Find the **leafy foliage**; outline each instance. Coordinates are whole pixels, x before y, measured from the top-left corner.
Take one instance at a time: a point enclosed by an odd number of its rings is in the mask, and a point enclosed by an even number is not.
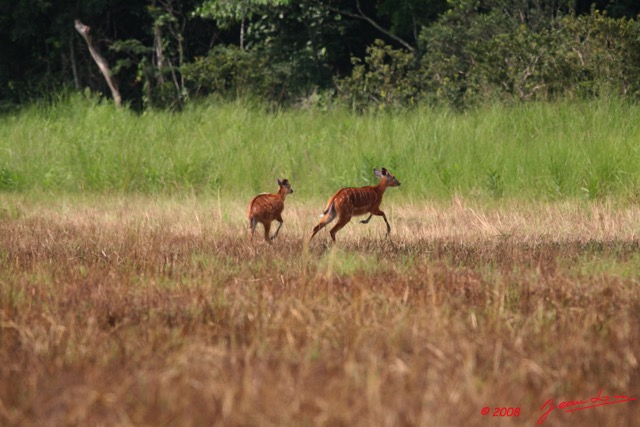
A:
[[[525,22],[501,9],[495,9],[483,14],[477,2],[462,0],[436,24],[423,30],[420,41],[424,51],[421,61],[424,93],[433,99],[457,107],[467,107],[472,104],[496,99],[525,101],[553,99],[564,96],[597,96],[611,94],[638,96],[638,72],[640,64],[640,30],[637,21],[610,18],[598,11],[586,16],[561,16],[542,25],[540,20]]]
[[[412,54],[403,50],[393,48],[380,40],[376,40],[374,44],[367,49],[367,55],[363,61],[358,58],[352,58],[354,69],[350,76],[340,79],[336,83],[339,95],[354,109],[360,111],[373,108],[381,109],[387,107],[410,105],[415,103],[417,95],[416,75],[414,66],[415,60]]]
[[[265,12],[268,7],[274,7],[288,4],[291,0],[204,0],[201,5],[196,8],[194,14],[201,17],[214,19],[220,27],[227,28],[240,21],[252,18],[255,14]]]
[[[637,2],[601,0],[593,6],[585,0],[542,0],[531,2],[516,0],[380,0],[372,3],[359,0],[188,0],[116,1],[94,0],[77,3],[64,0],[53,5],[49,0],[19,2],[0,0],[2,32],[0,36],[0,109],[9,110],[12,103],[24,103],[42,96],[47,98],[68,87],[108,94],[107,86],[79,36],[73,31],[72,22],[78,17],[90,27],[92,36],[110,65],[126,102],[139,109],[160,108],[175,109],[202,94],[216,93],[224,97],[256,96],[278,106],[306,105],[320,93],[323,98],[332,93],[356,110],[414,106],[421,103],[445,104],[460,110],[489,101],[517,102],[572,97],[591,97],[615,94],[635,99],[639,94],[640,52]]]
[[[241,25],[241,33],[244,41],[239,45],[220,45],[213,48],[206,57],[199,57],[193,63],[184,68],[185,77],[192,84],[196,93],[217,93],[224,96],[248,96],[257,97],[282,106],[293,103],[331,85],[331,63],[336,61],[342,48],[337,36],[344,33],[344,22],[341,17],[324,6],[314,1],[292,4],[282,1],[270,3],[271,7],[266,7],[264,2],[252,2]],[[230,25],[228,19],[234,20],[240,17],[234,12],[215,12],[224,14],[225,26]],[[216,1],[216,7],[223,4]]]
[[[575,18],[566,18],[561,21],[561,29],[569,45],[565,50],[569,61],[566,74],[562,75],[562,80],[569,80],[573,75],[572,89],[579,91],[584,95],[599,94],[603,91],[610,91],[623,95],[630,95],[636,99],[640,94],[640,27],[639,22],[623,18],[619,19],[612,19],[597,11],[592,14]]]
[[[195,95],[201,95],[215,93],[227,98],[234,98],[250,96],[264,98],[274,97],[274,88],[286,84],[286,75],[280,75],[272,68],[267,56],[263,55],[257,50],[243,50],[236,46],[230,46],[216,46],[207,56],[198,58],[183,68],[183,73],[186,79],[192,86]]]

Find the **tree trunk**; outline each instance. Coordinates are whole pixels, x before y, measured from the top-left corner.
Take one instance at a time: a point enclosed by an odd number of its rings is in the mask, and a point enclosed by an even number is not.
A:
[[[87,44],[90,54],[98,66],[106,81],[111,91],[116,107],[121,107],[121,96],[117,86],[111,74],[107,61],[102,57],[94,44],[89,32],[91,28],[85,25],[79,20],[75,20],[75,28],[84,39]]]
[[[245,15],[243,14],[241,22],[240,31],[240,49],[243,50],[244,50],[244,46],[245,26]]]
[[[154,26],[154,48],[156,56],[157,75],[158,83],[162,86],[164,83],[164,78],[163,74],[165,63],[164,53],[163,49],[162,32],[159,24],[156,23]]]
[[[73,43],[72,37],[69,41],[70,55],[70,59],[73,77],[74,83],[76,90],[80,90],[81,88],[77,67],[75,56],[74,41]]]

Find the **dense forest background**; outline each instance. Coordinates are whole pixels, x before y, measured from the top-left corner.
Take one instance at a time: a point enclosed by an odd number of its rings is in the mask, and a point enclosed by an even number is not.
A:
[[[391,108],[427,104],[464,108],[486,102],[513,102],[571,97],[587,98],[612,95],[636,99],[640,94],[640,2],[634,0],[318,0],[0,0],[0,111],[70,91],[85,91],[113,98],[115,89],[125,105],[136,110],[163,108],[178,109],[200,97],[249,98],[277,107],[325,107],[338,102],[356,110]],[[111,89],[89,51],[89,43],[75,26],[76,19],[91,29],[88,33],[115,83]]]

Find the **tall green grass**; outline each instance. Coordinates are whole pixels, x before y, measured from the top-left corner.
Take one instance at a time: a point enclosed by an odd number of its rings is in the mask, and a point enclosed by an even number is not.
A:
[[[275,177],[289,177],[299,198],[327,197],[339,187],[367,185],[376,181],[371,171],[374,166],[386,166],[402,183],[401,192],[408,199],[445,198],[454,194],[483,198],[564,198],[637,197],[640,178],[640,107],[614,99],[487,107],[463,113],[423,108],[408,112],[358,114],[343,110],[293,110],[269,113],[262,108],[241,103],[214,102],[194,105],[179,113],[152,111],[139,115],[126,109],[117,110],[110,104],[74,96],[52,105],[35,105],[0,118],[0,191],[189,193],[218,194],[229,197],[276,189]]]

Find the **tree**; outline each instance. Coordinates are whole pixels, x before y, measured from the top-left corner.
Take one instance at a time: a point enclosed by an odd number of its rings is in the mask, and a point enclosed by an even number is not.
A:
[[[173,0],[153,0],[146,10],[147,15],[150,19],[150,25],[146,30],[146,37],[142,40],[134,38],[115,41],[109,48],[113,51],[125,55],[118,60],[117,70],[127,73],[135,72],[135,81],[143,85],[143,105],[150,107],[154,106],[177,108],[182,105],[186,97],[185,82],[181,70],[185,62],[185,33],[188,21],[189,12],[185,12],[184,8],[189,6],[188,2]]]
[[[247,21],[253,18],[256,13],[264,12],[266,7],[272,7],[283,6],[289,4],[291,0],[204,0],[202,4],[196,9],[195,14],[201,17],[215,20],[218,25],[222,28],[227,29],[240,22],[239,44],[241,49],[245,49],[245,36]]]
[[[225,0],[208,0],[196,10],[197,15],[213,19],[220,26],[236,33],[238,44],[215,47],[207,58],[198,59],[193,67],[189,66],[190,79],[204,92],[223,89],[228,93],[246,92],[279,104],[295,102],[313,94],[317,91],[332,85],[333,74],[349,63],[349,50],[358,36],[349,34],[349,22],[317,0],[288,1],[280,0],[265,0],[236,2]],[[235,88],[236,83],[244,82],[241,87]]]
[[[75,20],[75,28],[80,35],[81,35],[87,44],[90,53],[105,79],[111,91],[116,107],[121,107],[121,97],[120,92],[116,83],[112,76],[112,74],[107,62],[97,48],[90,34],[90,27],[86,26],[79,20]]]

